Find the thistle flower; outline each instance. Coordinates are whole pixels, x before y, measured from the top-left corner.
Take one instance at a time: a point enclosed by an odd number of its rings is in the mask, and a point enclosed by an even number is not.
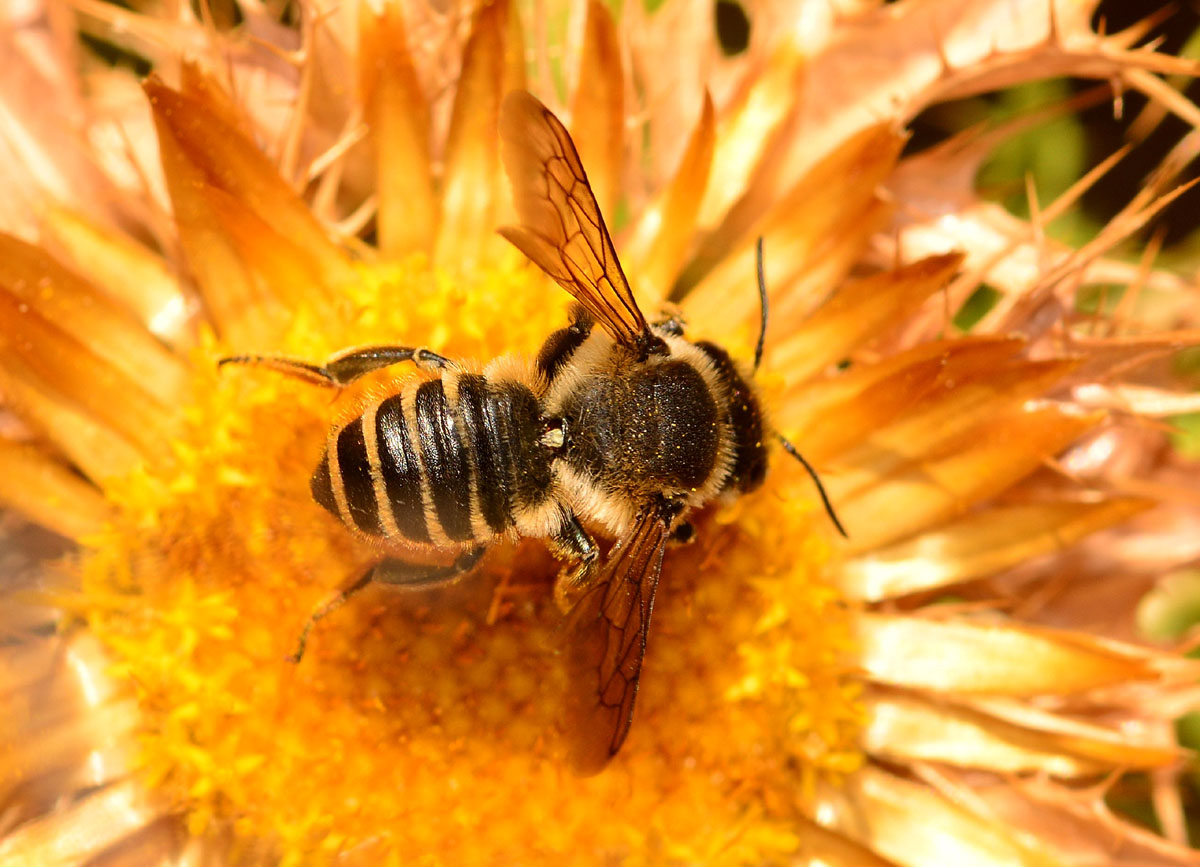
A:
[[[1023,222],[975,196],[974,170],[1009,129],[967,135],[903,157],[904,125],[931,103],[1057,75],[1112,81],[1194,124],[1197,112],[1165,79],[1194,65],[1139,45],[1148,25],[1108,35],[1091,30],[1092,3],[779,3],[752,10],[749,49],[724,58],[694,5],[626,6],[621,21],[596,2],[545,16],[503,1],[476,8],[303,3],[294,27],[252,4],[171,18],[83,1],[8,12],[0,211],[0,385],[12,415],[0,448],[0,500],[76,546],[66,557],[5,578],[2,855],[7,863],[630,862],[905,864],[1192,863],[1176,779],[1185,761],[1171,723],[1194,703],[1196,667],[1178,653],[1137,642],[1131,629],[1138,600],[1161,578],[1196,557],[1196,504],[1185,483],[1193,469],[1147,420],[1197,407],[1162,361],[1194,340],[1194,284],[1108,255],[1170,202],[1194,132],[1092,242],[1070,250],[1043,231],[1111,161]],[[369,590],[319,625],[302,665],[284,661],[314,603],[377,555],[312,502],[307,484],[328,426],[328,394],[260,370],[216,371],[226,352],[267,352],[317,360],[354,343],[417,342],[456,358],[532,352],[562,320],[567,300],[494,233],[513,216],[494,135],[500,99],[521,86],[561,104],[644,308],[679,302],[691,329],[749,357],[758,331],[752,245],[763,237],[772,317],[763,384],[775,423],[820,469],[850,538],[833,539],[803,470],[777,459],[763,491],[701,516],[699,542],[668,554],[634,728],[623,752],[595,779],[574,778],[562,760],[560,708],[570,687],[559,665],[551,585],[557,567],[539,542],[499,545],[466,581],[426,595]],[[1138,828],[1107,810],[1105,790],[1129,771],[1150,774],[1160,834]],[[79,55],[75,29],[149,60],[155,72],[139,90],[132,74]],[[1129,286],[1114,312],[1084,317],[1074,302],[1081,286]],[[1000,299],[968,334],[948,317],[985,283]],[[1148,310],[1138,290],[1165,299]]]

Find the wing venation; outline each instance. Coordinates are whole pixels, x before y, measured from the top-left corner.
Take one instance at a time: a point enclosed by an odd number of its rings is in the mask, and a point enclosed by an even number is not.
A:
[[[572,689],[568,703],[567,732],[572,764],[582,774],[597,773],[617,753],[629,732],[646,648],[649,625],[671,523],[671,515],[656,505],[642,509],[629,532],[616,543],[596,582],[570,612],[566,628],[567,654]]]
[[[521,226],[501,228],[501,233],[581,303],[614,339],[643,355],[656,343],[618,261],[611,238],[577,152],[565,127],[544,105],[526,91],[509,93],[503,104],[500,125],[504,160],[512,185]]]

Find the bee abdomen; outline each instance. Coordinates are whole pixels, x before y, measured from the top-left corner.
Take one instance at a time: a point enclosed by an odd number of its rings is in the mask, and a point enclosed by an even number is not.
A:
[[[369,535],[401,535],[414,541],[427,542],[431,540],[426,518],[422,492],[423,472],[405,411],[404,394],[396,394],[368,408],[366,412],[332,434],[325,453],[312,478],[311,489],[316,502],[347,524]]]
[[[551,484],[548,459],[539,443],[541,409],[532,391],[519,383],[493,383],[480,374],[446,373],[442,378],[415,384],[377,403],[331,436],[325,455],[310,482],[315,500],[345,523],[369,535],[398,535],[419,542],[481,542],[514,526],[513,513],[518,504],[539,501]]]
[[[453,398],[465,446],[472,463],[473,492],[478,516],[492,533],[499,534],[514,526],[516,511],[527,508],[536,508],[545,500],[553,484],[550,452],[541,442],[543,422],[540,403],[530,388],[519,382],[509,380],[497,382],[478,374],[462,374],[454,380]]]
[[[459,426],[446,395],[442,379],[421,383],[416,393],[416,425],[422,466],[425,472],[433,508],[433,517],[439,524],[444,534],[452,541],[463,541],[473,538],[471,523],[471,497],[472,477],[469,460],[459,430]]]
[[[384,399],[375,409],[373,421],[376,433],[380,476],[383,482],[381,496],[377,489],[378,508],[390,513],[397,533],[417,542],[429,542],[430,537],[422,491],[425,480],[415,444],[417,440],[410,428],[409,413],[405,412],[405,395],[401,393]],[[371,413],[367,412],[362,420],[365,425]]]
[[[474,459],[474,474],[480,512],[488,527],[496,534],[506,531],[512,522],[512,495],[509,468],[512,464],[508,444],[513,433],[505,422],[508,414],[503,411],[504,407],[498,404],[486,378],[477,374],[466,374],[459,377],[457,383],[457,400],[465,441]]]

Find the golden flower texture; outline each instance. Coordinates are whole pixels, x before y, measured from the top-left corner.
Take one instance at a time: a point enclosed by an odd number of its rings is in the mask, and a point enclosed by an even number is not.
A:
[[[8,520],[0,653],[0,864],[621,863],[999,865],[1200,863],[1188,845],[1174,720],[1197,704],[1197,668],[1176,649],[1148,647],[1133,628],[1139,599],[1200,554],[1195,466],[1169,449],[1163,417],[1198,408],[1168,361],[1196,339],[1197,285],[1154,267],[1155,244],[1111,254],[1172,200],[1200,129],[1200,113],[1174,87],[1198,67],[1143,43],[1152,21],[1117,33],[1093,23],[1095,0],[790,0],[748,4],[749,47],[729,57],[718,48],[709,4],[492,4],[307,2],[285,7],[26,0],[0,8],[0,386],[8,412],[0,445],[0,499],[30,523]],[[763,237],[772,316],[760,380],[776,426],[818,467],[850,538],[835,538],[804,470],[778,452],[763,490],[698,516],[698,542],[668,552],[631,737],[601,775],[579,779],[564,763],[560,621],[550,591],[558,566],[538,540],[498,544],[468,579],[427,594],[370,588],[319,624],[301,664],[285,662],[311,609],[377,554],[312,502],[307,485],[327,430],[330,393],[260,368],[215,368],[226,353],[269,352],[316,360],[355,343],[416,343],[460,359],[532,352],[564,319],[568,298],[495,233],[516,220],[495,134],[502,97],[527,87],[567,119],[644,309],[679,303],[693,338],[712,338],[749,359],[758,332],[753,243]],[[903,154],[906,123],[935,103],[1067,75],[1149,97],[1144,123],[1178,116],[1192,130],[1114,219],[1078,250],[1049,239],[1042,229],[1120,158],[1122,150],[1023,222],[975,195],[975,170],[1015,126],[999,126]],[[1148,782],[1156,831],[1111,813],[1104,797],[1126,775]],[[79,34],[150,62],[147,80],[80,47]],[[967,334],[950,317],[982,285],[999,300]],[[1085,316],[1075,297],[1090,286],[1122,287],[1121,301]]]

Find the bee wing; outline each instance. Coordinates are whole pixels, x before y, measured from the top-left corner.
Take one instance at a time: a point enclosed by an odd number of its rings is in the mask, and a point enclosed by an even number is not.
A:
[[[568,614],[566,651],[572,689],[567,705],[567,732],[572,763],[578,772],[585,775],[599,772],[621,747],[630,729],[656,589],[660,578],[665,548],[669,535],[670,517],[654,506],[640,513],[631,530],[614,546],[595,584]]]
[[[500,228],[500,233],[532,260],[587,309],[615,340],[641,353],[652,338],[615,253],[615,249],[575,147],[564,125],[539,101],[526,91],[513,91],[504,100],[499,124],[504,162],[512,184],[521,226]]]

